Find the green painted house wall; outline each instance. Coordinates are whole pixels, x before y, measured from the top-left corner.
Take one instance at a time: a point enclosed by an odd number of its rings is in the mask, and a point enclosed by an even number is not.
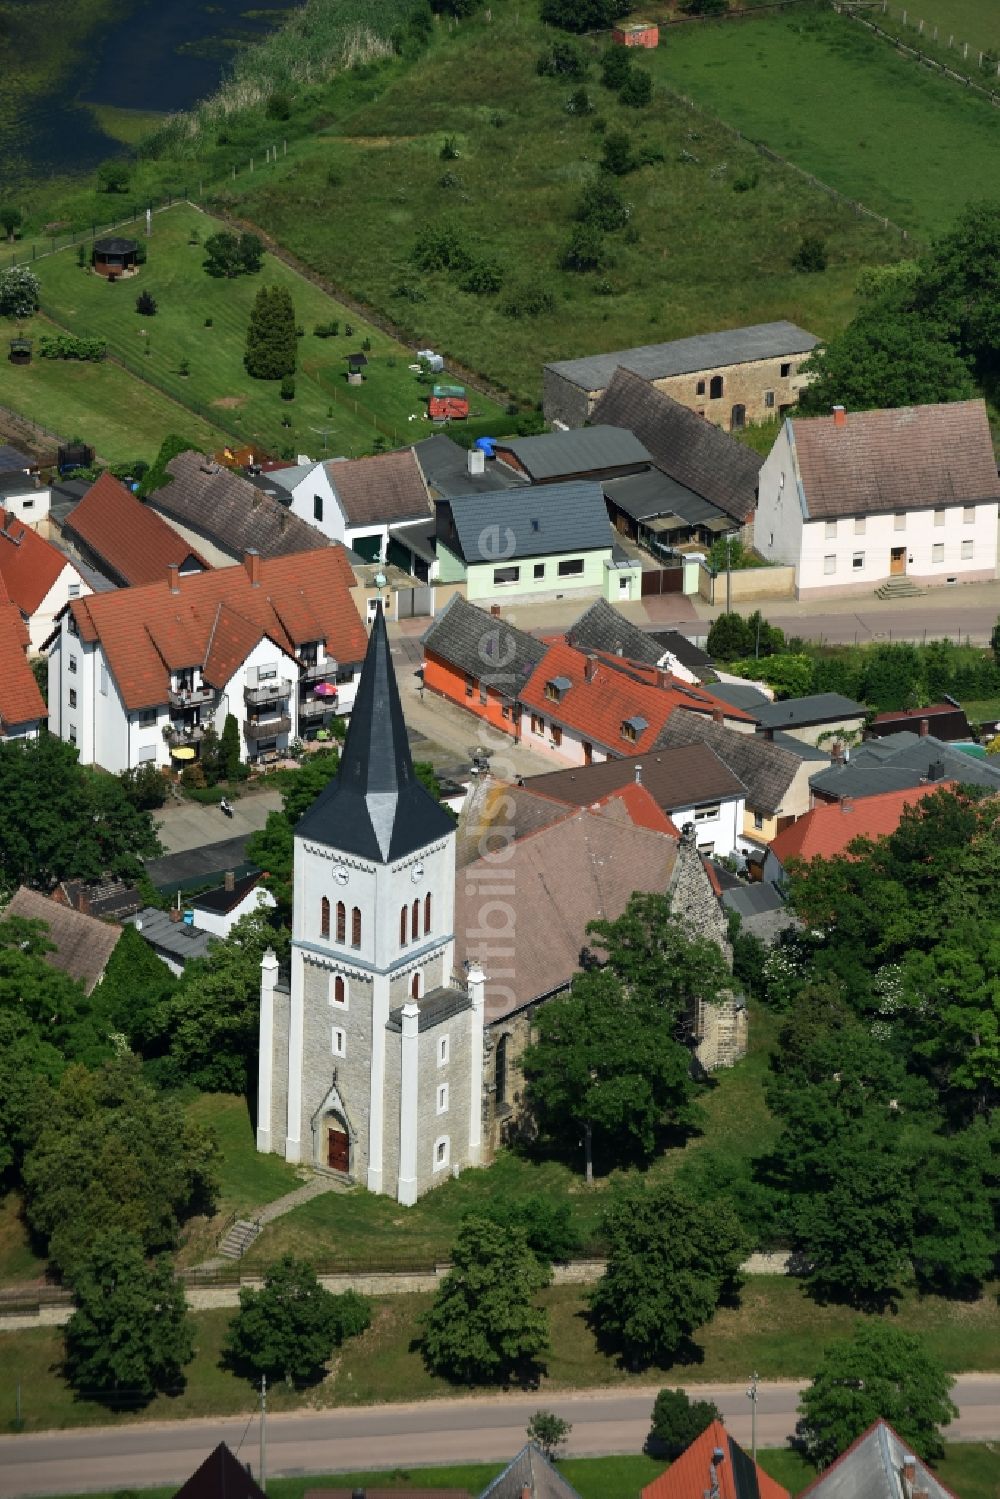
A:
[[[575,560],[574,553],[521,558],[514,561],[476,564],[468,568],[468,601],[499,598],[506,594],[538,594],[569,591],[600,593],[604,585],[605,562],[612,555],[609,548],[576,554],[583,562],[583,570],[578,575],[559,577],[559,563]],[[495,571],[514,567],[519,569],[517,582],[495,583],[494,578]],[[535,576],[536,566],[543,571],[540,577]]]
[[[443,583],[452,583],[464,581],[466,574],[466,567],[464,561],[454,552],[449,549],[439,538],[436,543],[436,548],[438,563],[438,580]]]

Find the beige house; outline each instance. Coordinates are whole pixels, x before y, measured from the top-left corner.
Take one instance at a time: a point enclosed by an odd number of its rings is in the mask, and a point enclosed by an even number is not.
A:
[[[729,432],[783,414],[795,405],[807,379],[800,367],[820,340],[794,324],[784,321],[752,326],[548,364],[543,368],[543,409],[546,420],[570,427],[584,426],[618,369],[630,371],[673,399]]]

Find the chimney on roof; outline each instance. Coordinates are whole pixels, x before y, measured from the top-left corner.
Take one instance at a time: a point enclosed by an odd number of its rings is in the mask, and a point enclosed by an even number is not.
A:
[[[773,742],[774,736],[774,730],[772,725],[765,727],[763,736],[766,741]]]
[[[171,594],[178,594],[180,590],[179,583],[179,563],[168,563],[167,568],[167,576],[168,586]]]
[[[852,814],[854,809],[852,799],[848,797],[844,797],[840,799],[839,806],[842,814]]]
[[[81,889],[77,897],[77,910],[82,914],[87,915],[91,915],[91,904],[89,895],[86,891]]]
[[[720,706],[712,709],[712,721],[717,724],[723,724],[724,720],[724,714]]]
[[[473,448],[468,451],[467,460],[467,468],[470,476],[482,475],[485,471],[485,454],[482,449]]]
[[[634,776],[635,784],[640,785],[642,784],[642,768],[641,764],[637,763],[634,768]]]
[[[902,1476],[906,1498],[909,1499],[916,1480],[916,1461],[914,1455],[906,1454],[902,1460]]]
[[[260,567],[261,561],[259,552],[253,548],[248,548],[244,555],[244,566],[252,586],[256,587],[260,586]]]
[[[490,613],[491,617],[498,619],[501,617],[501,612],[500,605],[496,603],[490,605]]]
[[[235,872],[232,870],[226,870],[224,877],[224,888],[226,892],[231,893],[235,890]]]
[[[666,669],[657,667],[656,672],[656,683],[658,687],[666,689],[670,684],[670,678],[671,674]]]
[[[931,762],[928,767],[927,780],[933,782],[939,781],[945,779],[945,764],[941,758]]]
[[[834,405],[832,409],[834,422],[835,427],[840,428],[846,427],[846,408],[842,405]]]
[[[925,717],[920,719],[918,731],[920,737],[927,737],[929,733],[930,729],[929,719]]]
[[[596,656],[589,653],[586,657],[584,667],[584,679],[588,682],[593,682],[596,673],[597,663]]]
[[[844,763],[844,743],[837,738],[831,745],[831,760],[833,764],[840,765]]]
[[[183,912],[179,907],[175,906],[170,908],[169,913],[169,920],[173,923],[180,923],[183,918]]]

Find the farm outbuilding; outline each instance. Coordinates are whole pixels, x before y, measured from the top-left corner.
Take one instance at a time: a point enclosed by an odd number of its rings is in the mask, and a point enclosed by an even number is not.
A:
[[[658,47],[659,37],[658,24],[647,21],[637,21],[614,26],[612,33],[612,38],[614,43],[628,47],[638,47],[652,50]]]
[[[110,279],[134,274],[138,266],[138,245],[136,241],[122,237],[107,237],[94,242],[92,252],[92,266],[96,273]]]

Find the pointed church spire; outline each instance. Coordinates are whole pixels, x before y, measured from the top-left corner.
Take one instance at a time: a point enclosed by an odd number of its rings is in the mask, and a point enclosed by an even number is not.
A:
[[[382,605],[378,604],[338,773],[301,818],[295,834],[381,863],[401,858],[454,830],[453,820],[415,777]]]

